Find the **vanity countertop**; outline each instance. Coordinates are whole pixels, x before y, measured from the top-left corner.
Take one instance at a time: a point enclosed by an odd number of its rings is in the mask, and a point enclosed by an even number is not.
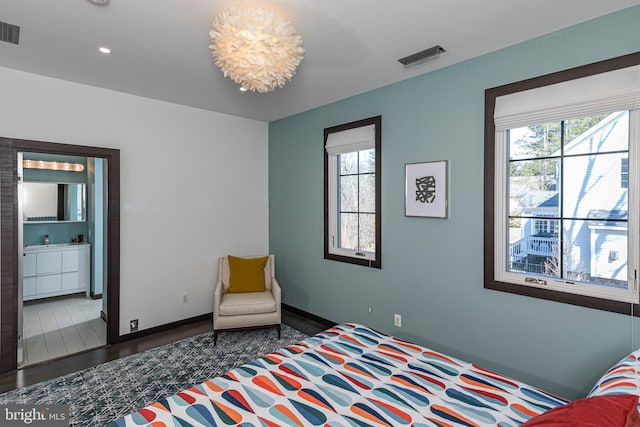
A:
[[[86,242],[82,242],[84,243],[57,243],[46,245],[29,245],[24,247],[24,250],[39,250],[47,248],[56,249],[54,248],[70,247],[90,245],[90,243]]]

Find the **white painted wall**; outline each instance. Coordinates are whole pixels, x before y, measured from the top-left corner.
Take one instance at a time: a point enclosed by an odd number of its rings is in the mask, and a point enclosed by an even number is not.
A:
[[[213,291],[217,274],[216,257],[227,254],[255,254],[268,252],[268,123],[260,122],[68,82],[0,67],[0,136],[16,138],[120,149],[121,161],[121,196],[120,335],[129,333],[128,319],[138,318],[141,330],[211,312]],[[188,304],[182,304],[182,293],[188,293]]]

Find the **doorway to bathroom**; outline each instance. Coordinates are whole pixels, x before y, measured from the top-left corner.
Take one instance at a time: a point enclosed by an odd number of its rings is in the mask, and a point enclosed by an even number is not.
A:
[[[103,305],[103,290],[105,286],[106,208],[107,181],[106,176],[106,159],[30,152],[20,152],[18,156],[18,252],[19,271],[18,322],[18,367],[24,367],[106,345],[106,309]]]
[[[41,290],[48,302],[65,301],[74,307],[73,298],[80,297],[101,306],[100,321],[104,323],[104,343],[111,344],[119,340],[119,270],[120,244],[119,223],[120,189],[119,150],[27,140],[0,138],[0,261],[0,372],[12,371],[18,367],[18,344],[23,338],[19,310],[25,289],[20,285],[25,276],[34,273],[22,270],[32,268],[29,264],[24,266],[22,260],[30,250],[35,251],[50,249],[54,253],[43,256],[42,264],[52,263],[55,267],[48,272],[43,270],[34,272],[37,279],[50,273],[51,277],[43,278],[40,288],[25,290],[29,295],[38,297]],[[56,254],[55,252],[73,251],[90,242],[96,237],[89,230],[80,232],[71,231],[56,247],[56,240],[62,240],[62,234],[49,235],[49,249],[44,243],[44,237],[37,237],[39,232],[22,234],[18,225],[24,217],[19,210],[19,156],[23,153],[36,153],[44,155],[85,157],[89,168],[91,160],[99,160],[104,169],[105,184],[103,197],[104,203],[104,242],[101,246],[106,263],[100,263],[104,280],[101,299],[97,297],[98,288],[82,288],[82,274],[94,276],[100,268],[93,264],[83,271],[82,265],[87,266],[82,254]],[[89,332],[91,319],[85,318],[89,323],[82,322],[81,315],[86,312],[91,318],[96,310],[92,307],[80,308],[77,304],[71,313],[66,308],[41,305],[42,318],[38,313],[38,323],[51,326],[51,313],[57,313],[63,326],[75,318],[86,325],[81,327],[72,326],[78,331]],[[60,339],[65,340],[61,331],[57,338],[51,338],[51,353],[56,357],[64,356]],[[68,340],[72,351],[83,351],[70,336]],[[96,344],[95,339],[84,336],[88,344]],[[79,291],[63,295],[64,288]],[[65,283],[58,295],[58,281]],[[95,285],[95,277],[91,277],[88,283]],[[37,220],[28,226],[38,228]],[[96,338],[100,338],[100,332],[94,330]],[[29,250],[28,241],[32,241],[33,248]],[[27,301],[26,306],[39,304]],[[63,259],[62,263],[58,269],[58,259]],[[86,221],[91,221],[88,211]],[[31,365],[29,356],[25,361]],[[22,158],[20,164],[24,165]]]

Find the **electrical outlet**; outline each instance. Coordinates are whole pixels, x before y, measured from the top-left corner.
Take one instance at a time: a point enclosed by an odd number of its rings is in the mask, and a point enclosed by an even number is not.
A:
[[[394,326],[399,327],[403,326],[402,325],[402,318],[400,314],[394,314]]]
[[[182,296],[182,303],[184,304],[188,303],[188,295],[187,293],[183,293]]]
[[[134,320],[130,320],[130,332],[134,332],[138,331],[138,319],[132,319]]]

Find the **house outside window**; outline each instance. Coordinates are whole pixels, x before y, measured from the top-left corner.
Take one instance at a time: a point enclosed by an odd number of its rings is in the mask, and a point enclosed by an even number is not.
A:
[[[338,261],[381,268],[380,228],[380,136],[381,116],[371,118],[325,129],[325,258]]]
[[[578,281],[601,286],[626,287],[627,259],[618,258],[615,262],[600,254],[627,246],[628,191],[617,186],[618,175],[623,159],[627,158],[629,145],[629,111],[622,111],[511,129],[507,131],[509,158],[508,191],[516,185],[523,196],[510,198],[509,214],[510,234],[508,271],[540,275],[566,281]],[[516,218],[533,225],[532,229],[513,230]]]
[[[639,262],[638,221],[640,209],[638,175],[640,86],[636,77],[640,71],[640,55],[636,54],[588,66],[487,90],[486,96],[485,141],[485,183],[485,288],[509,292],[624,313],[632,312],[631,305],[638,306],[637,271]]]

